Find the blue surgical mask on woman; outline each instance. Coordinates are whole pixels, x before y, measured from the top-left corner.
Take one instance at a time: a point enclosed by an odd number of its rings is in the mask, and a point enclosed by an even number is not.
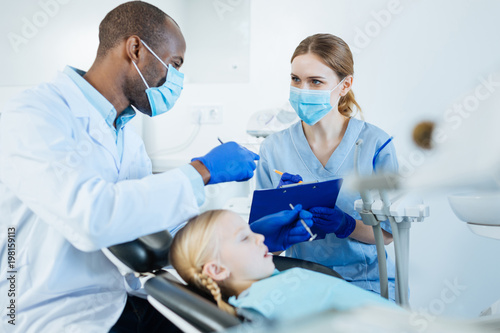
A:
[[[183,84],[184,74],[179,72],[170,64],[167,66],[152,50],[145,42],[141,40],[144,45],[167,69],[167,74],[165,83],[159,87],[150,87],[143,76],[135,62],[132,62],[137,70],[140,76],[147,87],[146,92],[150,105],[152,114],[151,117],[162,114],[170,110],[178,99],[183,88]]]
[[[290,89],[290,96],[289,101],[300,118],[307,124],[311,126],[315,124],[325,116],[329,112],[332,110],[332,105],[330,104],[331,94],[345,79],[344,77],[332,90],[310,90],[302,89],[291,86]],[[339,98],[335,104],[340,100],[340,95]]]

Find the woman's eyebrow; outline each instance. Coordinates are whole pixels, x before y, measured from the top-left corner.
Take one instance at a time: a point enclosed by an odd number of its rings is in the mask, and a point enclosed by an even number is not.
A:
[[[311,79],[322,79],[326,80],[326,77],[320,76],[310,76],[306,78]],[[292,76],[300,77],[300,76],[293,73],[289,74]]]

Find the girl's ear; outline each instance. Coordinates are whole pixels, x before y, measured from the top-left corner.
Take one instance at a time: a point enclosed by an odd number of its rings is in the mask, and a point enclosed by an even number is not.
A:
[[[208,262],[203,266],[202,273],[212,278],[212,280],[217,281],[222,281],[229,277],[230,273],[228,269],[224,266],[223,265],[219,265],[216,261],[211,261],[209,262]]]

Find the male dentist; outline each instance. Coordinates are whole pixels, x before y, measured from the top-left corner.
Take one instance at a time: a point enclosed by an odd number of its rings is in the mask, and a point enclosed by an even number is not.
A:
[[[0,227],[1,298],[6,299],[9,288],[13,290],[13,312],[2,305],[2,332],[121,332],[125,330],[154,332],[168,327],[169,323],[141,298],[128,296],[122,276],[99,249],[132,240],[138,237],[167,229],[173,232],[185,221],[198,213],[198,206],[204,202],[204,185],[228,181],[243,181],[252,177],[259,156],[233,142],[218,146],[207,154],[178,169],[154,175],[143,142],[126,124],[135,116],[136,110],[153,117],[166,112],[173,107],[183,88],[183,75],[178,71],[183,63],[186,46],[182,33],[175,21],[159,9],[147,3],[135,1],[120,5],[107,14],[99,26],[99,46],[94,65],[86,72],[67,66],[54,81],[28,90],[11,100],[0,117]],[[8,271],[12,271],[14,283],[5,279]],[[7,242],[15,244],[9,248],[11,256],[7,255]]]

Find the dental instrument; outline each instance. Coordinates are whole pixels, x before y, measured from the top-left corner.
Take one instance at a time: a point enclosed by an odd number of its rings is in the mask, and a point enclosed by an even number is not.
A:
[[[300,219],[300,223],[301,222],[303,226],[306,230],[311,236],[309,240],[309,241],[313,241],[317,236],[317,234],[313,234],[311,230],[304,221],[303,219]],[[289,204],[292,210],[294,209],[294,207],[291,203]]]

